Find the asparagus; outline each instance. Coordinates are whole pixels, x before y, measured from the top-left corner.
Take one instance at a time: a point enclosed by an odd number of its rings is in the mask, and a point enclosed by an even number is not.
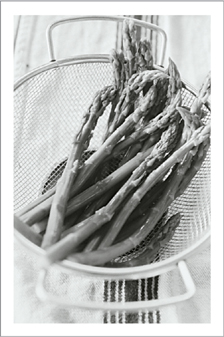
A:
[[[89,263],[94,265],[104,263],[128,251],[141,242],[158,221],[162,213],[164,213],[175,197],[175,194],[182,179],[189,166],[192,156],[191,150],[193,149],[210,137],[210,122],[207,125],[194,131],[190,140],[188,141],[178,149],[156,169],[150,174],[129,200],[123,210],[131,214],[133,210],[148,190],[154,186],[174,164],[179,163],[176,171],[169,185],[164,191],[164,193],[155,206],[151,208],[150,218],[142,228],[126,240],[121,243],[99,250],[95,252],[91,252],[90,256],[86,253],[76,254],[73,258],[75,261],[83,263]],[[82,227],[76,232],[68,235],[47,249],[46,254],[42,262],[45,267],[54,262],[63,259],[72,253],[76,246],[82,242],[91,234],[105,223],[111,220],[113,213],[105,207],[99,210],[93,216],[86,220],[87,225]],[[124,216],[127,215],[123,212]]]
[[[140,72],[144,71],[145,70],[149,70],[153,69],[153,58],[152,53],[151,46],[150,42],[145,39],[140,41],[137,47],[136,61],[137,65],[137,71]]]
[[[179,120],[177,117],[176,121],[169,125],[169,127],[163,133],[159,142],[157,143],[152,152],[139,167],[135,170],[130,178],[127,182],[129,185],[134,178],[136,172],[137,174],[137,178],[139,178],[139,173],[145,175],[146,172],[150,172],[157,167],[163,162],[165,158],[169,156],[169,155],[176,146],[179,140],[181,132],[178,132],[178,128],[180,127]],[[126,211],[126,205],[118,214],[115,218],[108,232],[103,240],[100,245],[100,248],[105,247],[111,245],[120,231],[130,214],[130,213]],[[121,188],[117,195],[123,191]]]
[[[92,132],[96,124],[98,119],[102,114],[106,107],[113,99],[116,93],[116,91],[113,86],[109,86],[97,93],[90,107],[84,117],[79,131],[75,137],[73,143],[65,168],[61,177],[57,182],[55,194],[52,201],[50,213],[46,232],[43,239],[42,247],[45,248],[53,243],[57,242],[60,237],[68,200],[70,195],[70,191],[78,173],[81,157],[83,152],[88,146]]]
[[[107,129],[104,136],[103,141],[104,141],[108,138],[110,125],[112,124],[115,114],[115,109],[122,91],[124,90],[126,78],[125,79],[125,74],[124,61],[125,63],[123,52],[117,53],[117,51],[113,49],[112,50],[110,54],[110,63],[112,64],[113,74],[114,87],[117,89],[117,93],[116,97],[112,100],[111,108],[109,116],[107,123]]]
[[[123,25],[123,43],[124,53],[127,60],[126,77],[127,79],[131,77],[136,71],[136,54],[137,50],[136,35],[136,27],[134,24],[133,20],[124,20]]]
[[[93,202],[88,205],[85,209],[81,209],[81,212],[77,214],[79,215],[76,217],[75,215],[75,221],[73,215],[77,213],[77,212],[72,213],[72,215],[65,219],[65,223],[63,227],[63,231],[61,237],[65,236],[69,233],[79,228],[80,221],[81,223],[92,215],[99,209],[105,206],[114,195],[120,187],[116,185],[109,189],[108,189],[107,193],[102,194],[98,199],[93,200]]]
[[[114,84],[115,88],[121,93],[123,90],[125,85],[125,81],[124,60],[124,56],[123,52],[118,53],[116,50],[112,49],[110,55],[110,62],[112,65],[113,72]]]
[[[146,173],[150,171],[161,163],[164,159],[172,150],[176,145],[179,139],[179,134],[177,131],[180,126],[178,118],[173,122],[163,134],[160,141],[154,147],[151,152],[140,165],[140,166],[135,169],[130,177],[117,193],[111,200],[107,205],[105,211],[112,217],[115,211],[120,204],[121,200],[125,198],[130,192],[134,188],[142,181],[145,179]],[[115,238],[114,237],[109,230],[107,241]],[[63,235],[73,232],[73,228],[69,228]],[[113,226],[111,230],[113,234],[117,233]],[[118,227],[115,222],[116,230]],[[83,195],[81,199],[83,200]]]
[[[198,115],[200,119],[203,117],[202,105],[206,103],[211,93],[211,73],[209,72],[206,77],[199,91],[199,93],[198,97],[196,97],[190,109],[191,112]]]
[[[191,165],[186,174],[183,178],[179,187],[176,193],[175,198],[178,198],[187,188],[192,181],[193,179],[200,169],[207,155],[210,145],[210,139],[207,139],[207,141],[205,141],[201,144],[200,145],[196,154],[193,158]]]
[[[169,174],[169,175],[164,178],[151,188],[142,199],[140,203],[139,204],[130,215],[121,230],[118,237],[114,241],[115,243],[118,239],[120,242],[120,237],[124,236],[126,234],[126,238],[128,236],[126,233],[129,233],[131,228],[139,228],[140,226],[135,224],[139,222],[140,220],[143,225],[146,220],[151,207],[152,207],[161,196],[162,195],[164,190],[169,183],[172,176],[171,174],[174,169],[175,169],[175,165],[174,167]]]
[[[96,183],[74,197],[70,199],[68,206],[66,210],[66,216],[70,215],[75,211],[88,204],[104,193],[117,183],[129,175],[146,157],[153,150],[150,147],[147,151],[143,152],[139,152],[136,156],[116,170],[103,180]],[[24,222],[31,226],[35,223],[41,221],[48,216],[51,205],[52,196],[43,203],[39,205],[33,210],[25,214],[22,218]],[[73,186],[71,192],[71,197],[76,191],[75,186]]]
[[[178,172],[178,168],[176,173],[173,177],[171,184],[165,189],[163,195],[155,205],[151,209],[147,220],[141,228],[136,231],[130,236],[126,239],[118,243],[111,246],[102,248],[90,253],[88,252],[75,253],[73,254],[70,249],[70,255],[67,256],[68,260],[74,261],[78,263],[84,264],[97,265],[103,265],[119,256],[121,256],[137,246],[146,238],[149,233],[153,231],[161,216],[167,209],[172,202],[177,188],[189,164],[189,161],[191,156],[187,156],[183,162],[179,164],[180,174]],[[44,262],[47,266],[48,265],[56,261],[53,250],[49,250],[46,255]]]
[[[169,63],[168,67],[166,71],[168,73],[169,77],[169,83],[167,91],[167,104],[170,104],[175,98],[176,94],[182,87],[182,82],[180,76],[180,74],[175,63],[173,62],[171,58],[169,58]]]
[[[119,257],[118,263],[116,258],[114,261],[109,262],[109,266],[124,267],[130,267],[148,264],[152,262],[156,257],[160,250],[162,248],[171,240],[174,235],[176,229],[179,225],[181,220],[181,214],[179,213],[175,213],[177,214],[172,215],[166,222],[159,227],[159,230],[156,230],[155,232],[150,239],[150,240],[144,251],[137,258],[133,258],[127,261],[122,262]]]
[[[139,122],[140,119],[145,115],[146,115],[150,107],[153,103],[151,94],[150,90],[145,96],[142,101],[139,107],[135,109],[135,111],[125,119],[125,121],[113,132],[96,152],[91,156],[87,160],[84,164],[75,182],[76,189],[78,192],[86,180],[92,175],[98,166],[112,151],[118,141],[128,132],[133,129],[134,125]]]
[[[111,51],[110,60],[113,66],[113,70],[116,87],[119,88],[119,95],[121,95],[120,100],[116,108],[115,107],[115,103],[111,111],[108,122],[108,129],[105,136],[105,140],[112,132],[115,128],[115,122],[118,118],[120,113],[124,108],[123,104],[129,100],[128,108],[126,104],[125,113],[125,117],[132,112],[134,102],[137,100],[137,96],[132,93],[131,94],[129,89],[124,87],[127,85],[128,79],[138,71],[139,72],[144,71],[142,70],[152,69],[153,59],[152,57],[151,46],[149,42],[145,40],[141,41],[137,44],[136,40],[135,31],[135,27],[131,21],[124,21],[124,30],[123,41],[124,53],[122,52],[118,53],[114,50]]]
[[[115,146],[113,151],[112,156],[118,156],[121,151],[135,142],[135,140],[143,138],[152,134],[151,139],[151,146],[158,140],[156,133],[157,129],[163,129],[176,117],[175,109],[171,106],[165,110],[161,114],[154,118],[148,126],[142,129],[135,132],[125,140],[120,142]],[[37,206],[34,211],[27,212],[22,218],[29,226],[43,219],[48,215],[52,201],[52,197],[44,202]],[[129,165],[124,166],[123,171],[118,171],[116,176],[122,178],[125,171],[127,169],[127,176],[135,166],[132,166],[131,161]],[[90,200],[88,197],[92,195],[89,189],[86,195],[80,195],[82,202],[86,200],[86,205]],[[73,186],[70,195],[73,196],[77,189]],[[139,157],[135,164],[138,165],[139,163]],[[105,182],[105,184],[108,179],[109,181],[109,177]],[[111,176],[112,180],[114,178]],[[156,138],[153,137],[156,135]],[[116,180],[113,181],[116,183]],[[134,163],[134,159],[132,162]],[[97,190],[100,191],[100,189]]]
[[[151,103],[149,107],[148,116],[155,105],[160,102],[162,97],[164,97],[163,92],[166,91],[168,79],[168,76],[160,71],[149,70],[138,74],[137,76],[132,76],[129,81],[116,107],[115,112],[115,117],[113,123],[110,128],[110,133],[112,133],[118,126],[122,124],[126,117],[130,114],[133,101],[137,98],[141,91],[142,91],[146,88],[148,89],[144,96],[150,93],[151,97]],[[164,90],[162,89],[164,86]]]
[[[77,252],[78,247],[86,246],[84,255],[75,254],[72,258],[88,264],[88,252],[97,247],[102,239],[102,234],[107,226],[111,228],[101,244],[99,250],[90,257],[96,257],[96,264],[101,264],[115,253],[112,248],[116,248],[120,252],[129,245],[137,243],[141,235],[153,230],[159,218],[159,206],[164,213],[172,200],[182,194],[198,171],[204,159],[209,146],[210,124],[204,126],[200,118],[204,117],[202,107],[210,94],[210,73],[190,109],[181,107],[181,92],[182,84],[177,67],[170,58],[168,68],[164,73],[154,70],[150,44],[145,41],[136,42],[136,29],[132,21],[124,21],[124,54],[112,51],[111,60],[114,76],[114,83],[97,94],[89,110],[85,116],[79,132],[74,139],[74,143],[63,173],[56,186],[19,212],[22,217],[22,225],[26,219],[28,225],[32,225],[37,219],[42,221],[30,228],[24,225],[30,235],[38,224],[43,231],[45,224],[49,222],[42,246],[47,248],[46,264],[62,259],[73,252]],[[149,202],[150,213],[140,219],[147,217],[146,223],[153,221],[147,229],[144,225],[127,239],[122,241],[125,247],[115,245],[109,249],[109,255],[102,259],[98,258],[99,253],[105,251],[101,248],[116,241],[117,233],[121,230],[124,223],[135,216],[140,209],[139,204],[154,187],[157,183],[165,189],[171,195],[165,195],[159,190],[158,194],[151,196]],[[83,152],[88,146],[97,121],[109,103],[112,103],[108,124],[109,128],[101,148],[97,151],[82,165],[80,160]],[[119,180],[115,174],[112,179],[105,182],[97,175],[96,183],[89,187],[90,180],[100,164],[104,169],[107,164],[102,165],[103,161],[121,155],[121,149],[127,149],[119,165],[126,182],[120,187],[113,184]],[[88,201],[88,212],[79,220],[83,220],[71,229],[71,233],[58,242],[61,236],[63,225],[69,224],[69,218],[74,210],[81,213]],[[103,195],[103,191],[108,190],[108,186],[114,186],[120,190],[105,201],[103,197],[96,201],[97,196]],[[153,127],[153,123],[146,124],[151,120],[155,121],[158,114],[163,122],[160,127]],[[151,247],[150,256],[155,253],[160,244],[153,241]],[[135,167],[137,156],[132,157],[141,149],[141,159],[139,167]],[[90,196],[83,202],[79,202],[79,196],[85,197],[90,190]],[[100,232],[101,238],[92,235]],[[125,163],[129,158],[136,159],[130,162]],[[180,119],[177,110],[183,121],[178,125]],[[165,232],[161,231],[160,240]],[[173,136],[168,138],[169,131]],[[168,180],[163,178],[169,174]],[[181,141],[177,143],[182,133]],[[156,199],[160,194],[161,200]],[[184,121],[184,127],[182,132],[182,125]],[[151,147],[148,152],[147,146]],[[168,233],[164,239],[169,237]],[[156,143],[154,147],[150,146]]]
[[[139,92],[144,89],[145,86],[151,77],[151,80],[156,79],[161,75],[161,76],[165,77],[168,75],[164,74],[162,76],[162,73],[156,70],[150,70],[152,71],[147,71],[140,75],[141,74],[136,74],[134,78],[134,76],[132,76],[130,84],[133,86],[129,89],[136,90],[137,87]],[[52,202],[52,197],[55,193],[56,187],[53,187],[53,188],[43,195],[39,197],[31,203],[29,204],[17,213],[17,215],[21,217],[22,216],[36,208],[37,206],[41,204],[41,209],[44,210],[45,206]],[[152,95],[151,99],[154,100],[153,91],[152,89],[151,95]],[[45,213],[45,217],[48,213],[48,209]],[[26,216],[23,220],[26,222]],[[125,93],[123,98],[124,100],[125,95]],[[137,79],[134,81],[135,77]],[[133,97],[136,98],[136,96]],[[151,106],[153,105],[152,103]]]
[[[154,206],[151,208],[149,216],[145,224],[132,235],[123,241],[113,245],[109,247],[102,248],[90,253],[86,252],[71,254],[68,259],[76,262],[84,264],[99,265],[103,265],[108,262],[126,253],[140,244],[153,229],[159,220],[162,213],[166,211],[175,198],[175,195],[184,176],[188,170],[191,162],[192,156],[195,152],[190,150],[184,157],[184,158],[180,163],[180,156],[177,161],[178,165],[176,169],[172,174],[172,178],[169,185],[165,188],[164,193]],[[209,126],[206,126],[203,131],[201,136],[198,137],[198,132],[195,131],[194,135],[196,134],[197,141],[195,142],[195,146],[198,146],[203,141],[207,142],[208,137],[210,132],[209,130]],[[52,258],[50,254],[48,261],[49,264]],[[133,198],[137,198],[134,195]],[[139,196],[137,193],[137,197]]]

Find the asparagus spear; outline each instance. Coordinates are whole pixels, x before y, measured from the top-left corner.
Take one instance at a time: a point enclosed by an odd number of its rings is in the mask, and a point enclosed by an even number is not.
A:
[[[207,141],[204,141],[198,148],[198,150],[196,154],[193,158],[191,165],[186,174],[183,178],[179,187],[176,193],[175,198],[178,198],[187,188],[192,181],[193,179],[200,169],[207,155],[210,145],[210,139],[207,139]]]
[[[110,62],[112,65],[114,82],[114,86],[117,90],[117,94],[116,96],[111,103],[111,108],[109,116],[107,123],[107,129],[104,136],[103,141],[104,141],[108,138],[109,134],[109,130],[115,116],[115,109],[118,103],[120,95],[124,89],[126,80],[125,70],[124,63],[125,62],[123,52],[118,53],[118,52],[113,49],[110,54]]]
[[[191,112],[198,115],[200,119],[203,117],[202,105],[206,103],[211,93],[211,72],[209,72],[206,77],[199,91],[199,93],[198,97],[196,97],[190,109]]]
[[[116,50],[112,49],[110,55],[110,63],[112,64],[113,72],[114,84],[115,88],[119,91],[120,94],[123,90],[125,85],[125,81],[124,62],[124,56],[123,52],[118,53]]]
[[[73,143],[65,168],[61,177],[57,183],[55,194],[53,198],[48,222],[47,229],[42,242],[42,247],[45,248],[53,243],[57,242],[60,237],[67,205],[71,188],[75,180],[78,173],[80,161],[83,152],[88,146],[91,136],[92,131],[96,124],[98,119],[102,114],[106,107],[116,95],[116,91],[113,86],[110,86],[105,88],[97,94],[83,119],[83,122],[79,131],[75,137]]]
[[[150,240],[143,253],[140,254],[137,258],[133,258],[129,260],[123,262],[119,260],[117,263],[115,258],[115,260],[110,262],[108,266],[115,267],[113,266],[120,267],[130,267],[148,264],[152,262],[155,258],[159,252],[161,248],[165,246],[172,238],[174,235],[176,228],[179,226],[181,218],[181,213],[177,213],[173,215],[165,222],[166,223],[161,225],[158,230],[155,231]]]
[[[151,46],[150,42],[145,39],[140,41],[137,47],[137,53],[136,57],[137,69],[138,72],[141,72],[145,70],[149,70],[153,69],[153,58],[152,53]]]
[[[169,84],[167,92],[167,104],[173,103],[172,102],[174,98],[175,100],[175,96],[178,91],[182,88],[182,83],[181,79],[180,74],[176,65],[172,60],[173,59],[169,58],[169,64],[166,72],[168,73],[169,77]]]
[[[134,24],[133,20],[124,20],[123,25],[123,45],[125,57],[127,58],[127,68],[126,73],[127,71],[126,79],[130,78],[136,71],[136,53],[137,49],[136,42],[136,27]]]

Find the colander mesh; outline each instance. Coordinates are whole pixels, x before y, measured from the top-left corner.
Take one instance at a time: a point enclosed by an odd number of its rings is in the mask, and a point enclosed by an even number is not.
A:
[[[112,72],[110,64],[102,62],[87,62],[62,66],[42,72],[26,81],[15,90],[14,105],[14,211],[18,210],[54,185],[62,173],[73,138],[77,131],[82,117],[89,106],[96,91],[112,83]],[[177,229],[173,238],[160,252],[155,261],[163,260],[181,252],[190,246],[204,234],[210,225],[210,152],[201,169],[184,194],[174,202],[169,209],[168,216],[180,211],[182,215],[181,224]],[[90,145],[90,151],[97,149],[100,145],[104,134],[108,116],[109,107],[97,124],[96,130]],[[137,256],[142,252],[150,239],[150,234],[142,244],[120,258],[120,262]],[[186,89],[182,89],[183,105],[190,106],[194,98],[193,94]],[[115,170],[116,163],[112,164],[106,175]],[[209,114],[208,110],[204,107],[205,112]],[[91,153],[87,152],[87,156]]]

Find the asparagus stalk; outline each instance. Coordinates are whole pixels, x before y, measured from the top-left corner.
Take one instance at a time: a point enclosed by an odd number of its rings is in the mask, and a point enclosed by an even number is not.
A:
[[[124,20],[123,25],[123,45],[125,57],[127,58],[127,76],[126,74],[127,79],[131,77],[136,71],[136,54],[137,50],[136,39],[136,27],[134,24],[133,20]]]
[[[114,86],[117,90],[117,94],[115,98],[113,99],[109,116],[107,124],[107,129],[104,136],[103,141],[107,139],[109,135],[109,131],[110,127],[113,122],[115,115],[115,109],[118,103],[120,95],[124,89],[125,85],[126,78],[125,77],[125,72],[124,61],[125,63],[123,52],[118,53],[113,49],[110,54],[110,62],[112,65],[114,82]]]
[[[121,93],[123,90],[125,85],[125,81],[124,60],[124,56],[123,52],[118,53],[116,50],[112,49],[111,53],[110,54],[110,62],[112,65],[113,71],[114,85],[117,90]]]
[[[116,264],[116,267],[130,267],[148,264],[152,262],[155,258],[159,252],[161,248],[162,248],[171,240],[174,235],[176,229],[179,225],[181,220],[181,213],[177,213],[173,215],[165,222],[165,224],[162,223],[162,225],[152,236],[148,245],[144,251],[143,253],[136,258],[133,258],[129,260],[124,262],[120,261],[116,262],[116,258],[115,260],[110,262],[109,265],[114,267]]]
[[[211,72],[209,72],[206,77],[199,91],[199,94],[196,98],[191,106],[190,111],[193,113],[198,115],[200,119],[203,117],[202,105],[205,104],[208,100],[210,96],[211,92]]]
[[[186,174],[183,178],[179,187],[176,193],[175,198],[177,198],[185,191],[192,181],[195,176],[199,171],[207,155],[210,145],[210,140],[209,138],[203,142],[198,148],[198,150],[196,154],[193,158],[191,165]]]
[[[137,71],[140,72],[153,69],[153,59],[151,46],[150,42],[145,39],[140,41],[137,47],[137,52],[136,59],[137,67]]]
[[[172,60],[173,59],[169,58],[169,63],[168,67],[167,72],[169,76],[169,84],[167,92],[167,104],[171,104],[173,100],[174,100],[177,93],[182,87],[182,83],[181,79],[180,74],[176,65]]]
[[[110,86],[105,88],[97,94],[83,119],[83,122],[79,131],[75,137],[73,143],[64,171],[56,186],[56,191],[53,198],[48,222],[47,229],[42,242],[42,247],[45,248],[58,241],[60,237],[67,205],[70,195],[70,191],[78,173],[81,157],[83,152],[88,146],[92,132],[96,124],[98,119],[102,114],[105,108],[114,97],[116,93],[116,91],[113,86]]]

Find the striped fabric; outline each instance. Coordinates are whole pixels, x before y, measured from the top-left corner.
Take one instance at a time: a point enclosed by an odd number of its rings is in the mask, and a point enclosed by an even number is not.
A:
[[[152,278],[148,278],[136,280],[129,280],[107,281],[104,282],[104,302],[115,302],[146,301],[158,298],[158,277],[154,277]],[[123,311],[113,313],[109,312],[105,313],[104,318],[104,323],[126,324],[131,323],[160,323],[160,316],[159,311],[155,311],[151,312],[147,310],[141,310],[136,313],[122,312]]]

